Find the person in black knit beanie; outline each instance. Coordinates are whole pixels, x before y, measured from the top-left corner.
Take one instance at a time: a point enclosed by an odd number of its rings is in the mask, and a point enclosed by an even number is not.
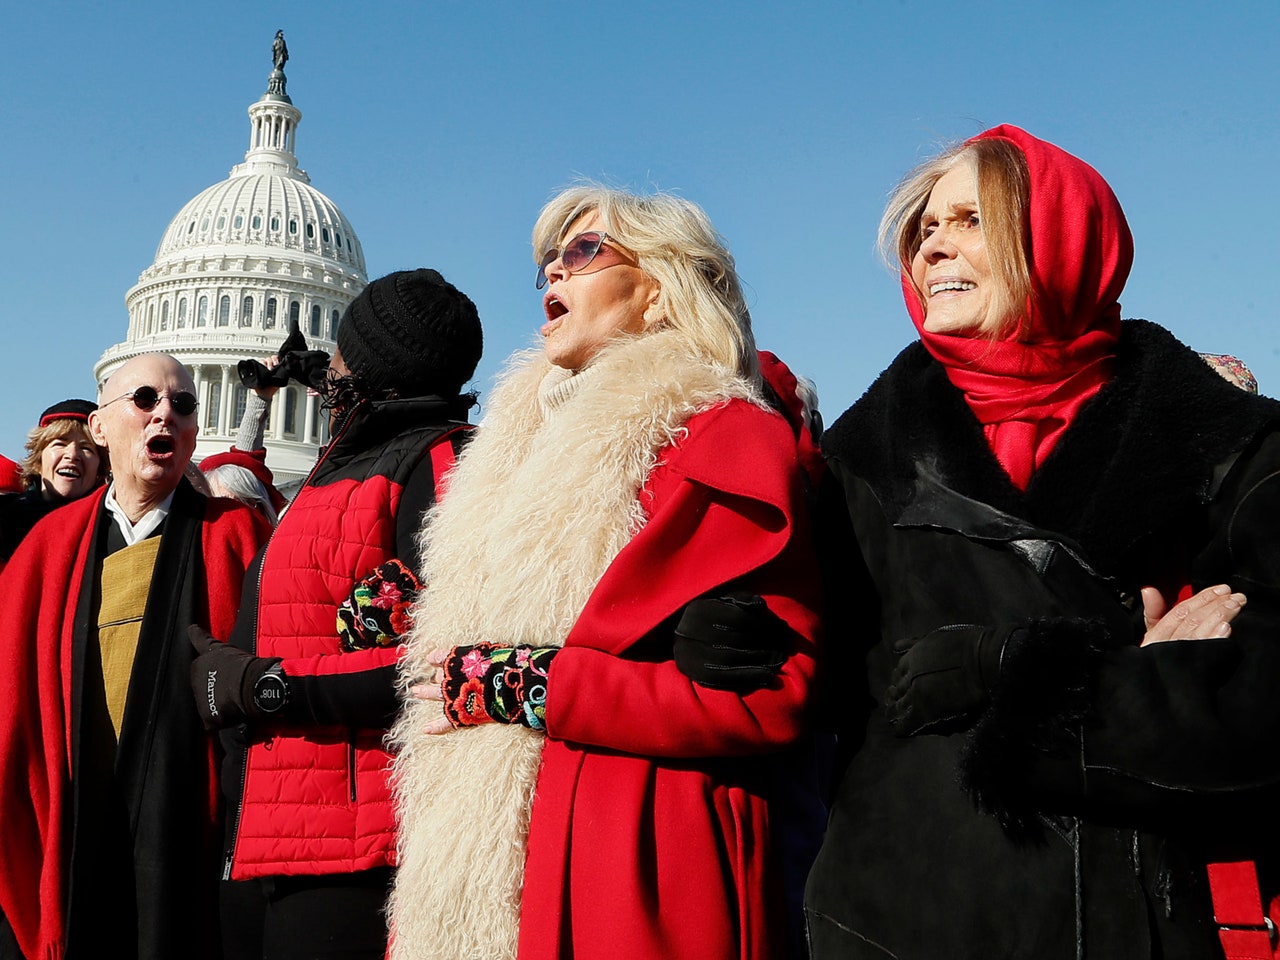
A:
[[[331,414],[331,439],[257,561],[228,644],[194,628],[190,637],[198,653],[190,680],[206,728],[220,730],[227,755],[221,782],[229,811],[222,904],[223,955],[230,960],[297,960],[323,955],[382,960],[387,945],[383,906],[391,879],[396,839],[382,738],[398,707],[396,665],[418,587],[419,559],[416,538],[423,513],[433,505],[441,474],[450,468],[470,427],[465,421],[475,396],[461,393],[482,355],[482,330],[474,303],[434,270],[418,269],[375,278],[350,304],[340,322],[322,393]]]
[[[348,307],[337,332],[338,351],[345,363],[373,394],[395,391],[397,396],[456,395],[471,376],[482,354],[482,333],[474,303],[433,269],[395,272],[371,282]]]

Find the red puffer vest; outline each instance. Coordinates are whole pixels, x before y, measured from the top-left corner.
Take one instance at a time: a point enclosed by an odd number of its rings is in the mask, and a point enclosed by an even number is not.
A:
[[[323,454],[264,549],[255,598],[248,590],[240,619],[253,612],[257,656],[282,657],[287,676],[346,674],[388,667],[398,660],[400,647],[343,652],[335,632],[337,606],[350,595],[354,582],[396,554],[396,516],[405,484],[416,469],[432,469],[436,480],[453,463],[455,441],[467,427],[436,414],[423,424],[421,401],[385,401],[347,424]],[[267,740],[250,744],[245,758],[239,810],[234,817],[227,876],[236,880],[262,876],[347,873],[394,864],[394,814],[386,777],[390,758],[381,745],[385,730],[314,727],[271,729]]]

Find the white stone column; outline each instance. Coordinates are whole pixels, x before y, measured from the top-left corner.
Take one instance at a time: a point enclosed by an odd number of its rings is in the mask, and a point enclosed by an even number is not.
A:
[[[305,406],[304,415],[304,422],[301,440],[308,443],[312,441],[312,433],[315,425],[316,405],[317,397],[311,396],[308,392],[304,394],[304,402]]]
[[[230,418],[233,412],[232,395],[231,366],[224,364],[221,368],[221,402],[219,418],[219,430],[223,436],[233,436]]]
[[[197,395],[199,403],[198,410],[198,414],[200,425],[200,430],[202,434],[206,432],[207,414],[209,407],[209,392],[211,388],[211,383],[202,376],[197,388]]]
[[[271,423],[271,435],[275,440],[284,440],[284,394],[290,388],[286,386],[276,392],[272,400]]]

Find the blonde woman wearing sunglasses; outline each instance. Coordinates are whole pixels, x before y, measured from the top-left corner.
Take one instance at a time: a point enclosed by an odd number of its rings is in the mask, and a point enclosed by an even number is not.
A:
[[[699,207],[671,196],[639,197],[586,185],[565,191],[544,208],[532,233],[542,299],[541,350],[516,354],[496,390],[488,413],[425,529],[424,589],[402,675],[410,696],[394,730],[401,861],[391,904],[393,958],[438,958],[768,957],[782,954],[781,897],[764,795],[769,764],[759,757],[783,749],[801,733],[813,677],[817,599],[804,510],[804,475],[797,449],[811,440],[797,414],[791,421],[770,405],[733,260]],[[795,401],[795,380],[769,357],[777,394]]]

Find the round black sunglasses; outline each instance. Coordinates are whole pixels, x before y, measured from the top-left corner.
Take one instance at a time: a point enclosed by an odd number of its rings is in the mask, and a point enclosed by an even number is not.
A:
[[[162,399],[168,399],[174,412],[182,416],[188,416],[194,413],[198,405],[196,395],[185,391],[169,394],[161,394],[154,387],[143,385],[104,404],[100,409],[124,399],[131,400],[138,409],[145,412],[151,412]]]

